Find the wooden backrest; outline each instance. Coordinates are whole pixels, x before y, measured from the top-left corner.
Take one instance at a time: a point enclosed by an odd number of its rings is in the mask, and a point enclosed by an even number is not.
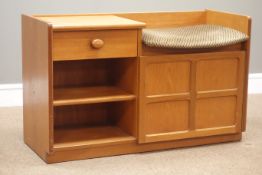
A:
[[[137,20],[146,23],[146,27],[155,28],[164,27],[168,27],[183,26],[187,25],[204,24],[206,20],[206,18],[205,11],[195,11],[193,12],[162,12],[142,13],[133,13],[117,14],[115,15],[135,20]]]

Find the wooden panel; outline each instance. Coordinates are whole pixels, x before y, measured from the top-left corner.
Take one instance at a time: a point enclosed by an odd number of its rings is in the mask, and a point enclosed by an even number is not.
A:
[[[69,88],[58,88],[54,90],[54,103],[53,101],[54,106],[72,105],[79,104],[83,104],[98,103],[105,102],[124,101],[131,100],[135,99],[136,96],[132,94],[127,93],[126,91],[114,86],[98,86],[96,87],[89,87]]]
[[[103,58],[126,57],[137,57],[137,30],[100,30],[102,31],[97,31],[61,32],[54,32],[53,47],[53,60],[69,60],[90,59]],[[101,39],[104,43],[103,47],[98,49],[94,48],[91,43],[95,39]]]
[[[118,102],[115,104],[112,103],[110,107],[109,116],[110,114],[110,122],[116,125],[124,131],[130,135],[131,135],[137,138],[138,119],[137,112],[137,101],[130,101],[126,102]]]
[[[145,129],[144,129],[146,134],[160,133],[164,133],[178,131],[183,131],[188,129],[189,102],[187,101],[170,101],[168,102],[147,104],[145,108],[145,114],[144,125]]]
[[[139,142],[142,143],[147,142],[148,138],[147,136],[153,133],[158,133],[158,132],[167,134],[173,132],[177,132],[189,129],[188,128],[189,103],[190,95],[189,91],[190,87],[190,62],[188,58],[183,56],[182,57],[172,55],[174,56],[164,56],[140,57],[140,91],[139,130]],[[182,114],[181,121],[178,125],[183,128],[176,129],[177,126],[175,122],[180,121],[179,118],[174,111],[179,111],[183,111]],[[166,115],[161,122],[161,120],[164,113]],[[163,140],[160,138],[153,141],[158,141]],[[176,108],[176,103],[178,104],[179,108]],[[170,110],[175,110],[171,113]]]
[[[56,128],[58,127],[81,126],[92,126],[103,125],[108,124],[109,120],[108,117],[108,113],[109,105],[106,103],[103,103],[99,104],[79,105],[67,106],[63,106],[55,107],[54,110],[54,123]]]
[[[251,18],[249,18],[248,23],[248,28],[247,33],[249,37],[249,40],[246,42],[244,47],[246,51],[244,69],[244,77],[243,81],[244,83],[243,92],[244,90],[243,97],[242,116],[242,131],[245,131],[246,129],[246,125],[247,111],[247,107],[248,89],[248,85],[249,73],[250,55],[251,36],[251,26],[252,22]]]
[[[112,84],[124,90],[129,93],[137,95],[138,93],[138,68],[138,59],[136,58],[127,58],[123,59],[114,59],[111,64],[107,69],[110,69],[111,73],[110,77],[109,77]]]
[[[53,124],[52,119],[52,77],[51,46],[51,27],[47,24],[24,15],[22,17],[22,32],[23,54],[23,106],[24,128],[24,139],[25,143],[35,151],[39,155],[45,160],[47,154],[52,151],[52,136],[53,132],[52,128]]]
[[[236,124],[237,101],[237,98],[234,96],[229,96],[231,97],[222,97],[214,98],[198,99],[196,102],[195,124],[195,125],[197,129],[208,128],[220,127],[227,126],[232,126]]]
[[[48,158],[47,162],[50,163],[60,162],[72,160],[78,160],[90,158],[109,156],[117,155],[122,154],[134,153],[152,151],[170,149],[174,148],[194,146],[201,145],[219,143],[227,142],[232,141],[237,141],[241,140],[241,133],[237,134],[233,134],[207,137],[197,138],[186,139],[166,142],[158,142],[147,144],[142,144],[132,143],[117,145],[110,145],[102,147],[95,147],[82,149],[70,150],[61,151],[57,151],[52,154],[48,156]]]
[[[224,57],[226,58],[218,59],[202,60],[197,63],[196,78],[196,86],[197,90],[202,91],[208,90],[229,89],[235,88],[237,87],[238,77],[238,68],[239,62],[237,56],[236,58],[228,57],[230,58]]]
[[[205,23],[205,12],[203,11],[193,11],[189,12],[163,12],[143,13],[131,13],[121,14],[117,14],[115,15],[139,21],[146,23],[146,27],[152,28],[167,27],[183,26],[188,25],[201,24]]]
[[[48,23],[52,24],[54,31],[58,31],[63,30],[63,31],[68,30],[91,30],[112,29],[124,29],[137,28],[145,26],[145,23],[128,19],[126,18],[122,18],[117,16],[111,15],[95,15],[91,16],[58,16],[40,17],[36,17],[37,19],[42,20]]]
[[[196,122],[196,128],[197,127],[211,128],[209,130],[212,128],[228,126],[235,126],[235,132],[240,132],[242,116],[242,107],[243,93],[244,81],[243,83],[245,69],[244,71],[245,58],[244,60],[245,51],[241,53],[229,55],[208,60],[205,59],[198,61],[197,80],[197,96],[198,100],[197,101],[196,106],[203,106],[200,110],[201,107],[197,107],[198,111],[196,109],[196,119],[199,123],[199,127]],[[205,127],[203,122],[207,122]],[[202,112],[204,114],[199,114],[201,110]],[[197,116],[201,118],[198,120]]]
[[[239,15],[230,13],[214,11],[212,10],[207,10],[206,13],[206,23],[209,24],[214,24],[232,28],[240,31],[249,35],[250,37],[249,25],[250,21],[250,17],[246,16]]]
[[[111,85],[110,80],[110,72],[111,62],[108,61],[110,60],[82,60],[80,61],[68,61],[54,62],[54,88],[73,87],[94,86],[98,86]],[[86,76],[88,75],[93,75],[91,76]]]
[[[155,63],[151,63],[147,65],[145,73],[145,93],[148,95],[169,94],[188,92],[189,91],[190,73],[190,62],[186,61],[174,62],[169,61],[171,62]]]
[[[173,140],[223,134],[230,134],[239,132],[241,125],[241,111],[243,87],[243,74],[244,56],[245,52],[224,52],[220,53],[184,54],[178,55],[146,56],[140,58],[140,103],[139,142],[143,143]],[[171,63],[185,63],[189,64],[187,74],[188,80],[188,85],[187,92],[174,93],[170,92],[151,95],[147,95],[147,79],[151,76],[150,82],[155,82],[156,86],[160,86],[156,83],[161,83],[168,87],[168,83],[165,84],[160,82],[170,75],[167,67],[163,68],[161,64],[169,64]],[[182,120],[186,118],[186,128],[181,129],[184,125],[176,121],[175,115],[184,114],[183,112],[179,112],[173,111],[180,105],[166,105],[166,104],[183,102],[187,101],[186,117],[178,118]],[[154,70],[158,70],[158,74],[154,74],[154,71],[147,71],[154,64]],[[173,85],[181,81],[178,76],[177,80],[172,82]],[[172,120],[179,126],[172,125]],[[179,70],[181,65],[177,67],[173,70]],[[185,79],[182,72],[180,78]],[[150,116],[154,116],[152,121]],[[171,82],[169,79],[165,82]],[[167,116],[166,121],[164,115]],[[165,106],[172,106],[170,108]],[[154,126],[151,122],[155,123]]]

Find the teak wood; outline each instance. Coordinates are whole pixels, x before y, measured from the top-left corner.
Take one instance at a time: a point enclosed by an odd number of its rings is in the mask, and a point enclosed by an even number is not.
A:
[[[140,120],[140,136],[139,140],[141,143],[176,139],[189,138],[230,133],[236,133],[240,132],[241,126],[243,86],[244,72],[244,59],[245,53],[242,51],[237,51],[233,52],[214,53],[198,54],[176,55],[151,56],[141,57],[140,72],[142,76],[140,82],[141,86],[140,91],[140,112],[139,116]],[[161,115],[161,121],[159,118]]]
[[[237,44],[219,48],[209,49],[175,49],[153,48],[145,46],[142,42],[142,28],[159,28],[203,24],[214,24],[226,26],[244,32],[250,37],[251,25],[251,19],[245,16],[209,10],[192,12],[163,12],[141,13],[103,14],[61,15],[46,15],[22,16],[23,64],[24,114],[24,140],[26,144],[48,163],[115,155],[184,147],[241,140],[241,132],[245,131],[246,123],[247,88],[250,45],[250,40]]]
[[[52,94],[53,90],[52,85],[52,65],[51,54],[50,49],[52,48],[52,44],[51,40],[52,36],[52,27],[46,23],[34,19],[34,18],[27,16],[22,16],[22,25],[23,65],[23,102],[24,106],[23,110],[24,120],[24,139],[25,143],[31,147],[38,155],[42,157],[46,157],[50,153],[53,148],[53,131],[52,127],[53,125],[52,118],[53,114],[52,101]]]

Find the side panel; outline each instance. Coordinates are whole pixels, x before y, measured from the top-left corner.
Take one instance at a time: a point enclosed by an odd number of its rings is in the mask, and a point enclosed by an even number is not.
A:
[[[251,25],[252,21],[250,17],[241,15],[215,11],[210,10],[206,10],[206,22],[209,24],[223,25],[224,26],[236,29],[245,33],[249,36],[249,40],[244,43],[244,47],[242,48],[246,51],[245,64],[245,75],[244,79],[245,85],[244,83],[243,100],[243,110],[242,115],[243,113],[242,122],[242,131],[245,131],[246,129],[247,108],[248,86],[249,63],[250,61],[250,53],[251,33]]]
[[[240,31],[245,33],[250,36],[249,26],[250,22],[250,17],[241,15],[224,12],[215,11],[211,10],[206,10],[206,23],[209,24],[221,25],[227,27],[233,28]]]
[[[241,133],[241,122],[242,112],[244,77],[244,52],[227,52],[198,54],[176,55],[168,55],[141,57],[140,62],[140,91],[139,142],[143,143],[163,141],[168,141],[180,139],[218,135]]]
[[[52,144],[53,127],[52,122],[52,87],[52,66],[50,49],[51,47],[51,27],[47,24],[30,17],[23,15],[22,18],[22,34],[23,56],[22,54],[23,60],[22,62],[23,66],[23,106],[24,128],[24,140],[26,144],[30,147],[40,156],[44,159],[46,159],[46,154],[51,152]]]

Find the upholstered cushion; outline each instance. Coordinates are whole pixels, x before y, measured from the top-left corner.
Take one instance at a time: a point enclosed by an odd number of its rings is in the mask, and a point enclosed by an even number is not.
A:
[[[204,25],[184,26],[186,27],[168,28],[147,29],[143,29],[142,36],[143,41],[147,46],[165,48],[209,48],[220,47],[238,43],[248,40],[248,36],[244,33],[241,32],[234,29],[229,28],[217,25],[202,24]]]

